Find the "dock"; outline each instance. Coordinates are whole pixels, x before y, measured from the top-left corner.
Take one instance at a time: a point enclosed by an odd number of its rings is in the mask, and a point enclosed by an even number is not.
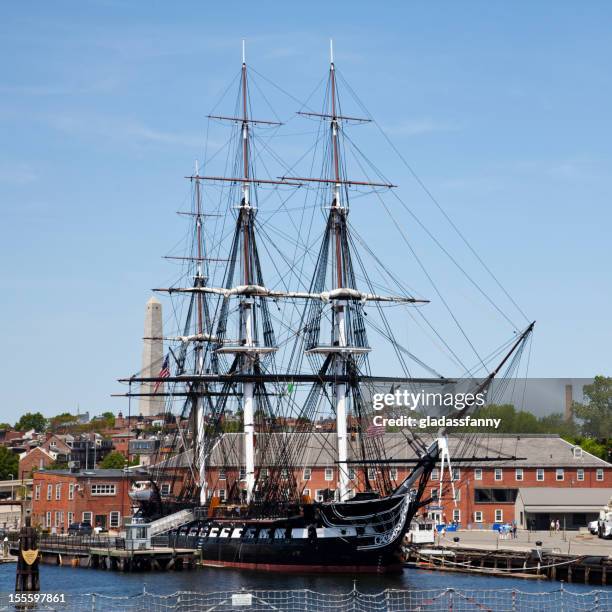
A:
[[[576,532],[572,534],[522,533],[517,539],[501,540],[496,533],[480,531],[459,531],[438,539],[436,544],[405,548],[405,566],[438,571],[446,571],[503,577],[557,580],[569,583],[580,583],[607,586],[612,580],[612,542],[599,539],[589,534]]]
[[[168,546],[167,538],[154,543],[150,548],[133,548],[126,544],[125,538],[113,537],[49,536],[41,536],[38,545],[41,563],[64,566],[92,568],[126,572],[137,571],[177,571],[195,568],[199,556],[194,548],[181,548]],[[11,541],[11,553],[15,555],[18,547],[16,541]]]

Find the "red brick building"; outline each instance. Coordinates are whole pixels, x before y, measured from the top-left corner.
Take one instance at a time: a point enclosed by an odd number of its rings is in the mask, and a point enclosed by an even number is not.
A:
[[[47,468],[55,462],[57,455],[41,447],[36,447],[31,450],[23,453],[20,455],[19,466],[19,479],[27,479],[31,478],[33,473],[38,470],[42,470]]]
[[[128,494],[130,487],[130,474],[122,470],[110,469],[98,469],[88,471],[52,470],[35,472],[33,476],[32,507],[32,523],[57,533],[65,533],[72,522],[90,521],[92,525],[111,530],[120,530],[125,518],[132,513]]]
[[[535,434],[493,434],[484,436],[456,436],[449,439],[451,465],[454,457],[477,457],[467,462],[453,464],[455,495],[454,501],[447,468],[442,480],[442,494],[440,498],[440,468],[434,468],[425,495],[432,499],[424,511],[439,522],[449,523],[455,521],[463,528],[489,528],[495,523],[516,521],[522,527],[548,528],[549,513],[520,505],[519,492],[528,488],[583,489],[585,493],[600,489],[597,499],[607,500],[612,493],[612,465],[568,443],[557,435]],[[312,433],[306,441],[301,435],[302,444],[307,445],[301,457],[304,465],[283,476],[289,481],[292,476],[305,497],[320,501],[338,489],[338,471],[335,433]],[[213,453],[211,466],[207,472],[209,495],[224,501],[244,487],[243,447],[241,434],[226,434]],[[384,447],[385,455],[395,461],[386,476],[397,485],[408,475],[414,463],[415,455],[402,433],[388,433],[375,441]],[[595,511],[593,503],[580,504],[580,497],[568,492],[564,511],[557,512],[553,518],[565,519],[567,528],[584,527]],[[185,453],[166,462],[168,479],[161,492],[168,494],[180,488],[180,480],[174,483],[170,474],[187,469],[191,454]],[[367,487],[364,469],[356,463],[348,468],[354,493]],[[368,479],[373,489],[384,490],[384,476],[380,468],[373,466],[368,470]],[[260,464],[273,466],[274,461],[270,453],[259,444],[256,448],[256,460]],[[349,454],[350,459],[357,460],[359,456],[356,442],[353,438]],[[273,468],[262,467],[265,477]]]

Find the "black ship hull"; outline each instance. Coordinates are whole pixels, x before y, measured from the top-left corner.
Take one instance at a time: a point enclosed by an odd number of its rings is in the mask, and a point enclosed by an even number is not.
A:
[[[331,524],[322,511],[316,523],[303,521],[303,517],[272,520],[251,519],[239,520],[213,518],[196,522],[182,527],[176,535],[175,545],[187,544],[186,539],[200,550],[202,563],[207,566],[241,568],[254,570],[291,572],[384,573],[401,571],[400,549],[406,529],[420,505],[414,502],[403,501],[394,500],[399,511],[392,529],[384,531],[382,527],[348,522],[336,525]],[[388,506],[388,500],[366,505]]]

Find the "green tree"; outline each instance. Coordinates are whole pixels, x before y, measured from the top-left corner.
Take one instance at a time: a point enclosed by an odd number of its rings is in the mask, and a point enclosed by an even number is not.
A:
[[[573,408],[574,415],[581,420],[581,427],[583,435],[587,437],[602,441],[612,438],[612,377],[596,376],[592,385],[585,385],[583,391],[587,402],[583,403],[573,402]]]
[[[110,453],[100,462],[99,467],[106,469],[120,469],[124,468],[126,464],[126,459],[120,452],[114,451]]]
[[[33,413],[29,413],[24,414],[15,425],[15,429],[19,431],[26,431],[33,429],[38,432],[42,432],[46,430],[48,424],[47,419],[39,412]]]
[[[61,430],[65,430],[75,425],[77,421],[77,417],[67,412],[59,414],[53,417],[49,420],[49,430],[56,432]]]
[[[101,418],[106,422],[108,428],[109,427],[114,427],[116,418],[114,414],[109,411],[107,411],[101,414]]]
[[[14,479],[17,479],[18,473],[19,460],[17,455],[5,447],[0,445],[0,479],[4,480],[9,479],[12,474]]]

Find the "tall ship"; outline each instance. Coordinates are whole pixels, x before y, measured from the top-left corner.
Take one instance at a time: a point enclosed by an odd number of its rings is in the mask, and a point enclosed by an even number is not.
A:
[[[432,470],[449,459],[448,426],[436,424],[426,429],[396,425],[404,415],[423,414],[461,418],[477,407],[475,398],[488,394],[493,379],[515,368],[533,329],[533,322],[517,329],[479,365],[480,371],[466,368],[461,379],[441,375],[397,341],[398,328],[410,326],[405,312],[420,314],[430,301],[408,289],[403,279],[386,266],[384,254],[374,249],[350,221],[351,200],[364,207],[367,200],[378,201],[395,188],[373,165],[367,165],[348,134],[350,125],[371,122],[371,117],[360,118],[341,112],[338,75],[332,53],[321,107],[313,109],[304,104],[297,117],[315,128],[311,167],[319,166],[318,174],[295,173],[283,156],[271,152],[284,171],[269,174],[261,152],[270,152],[273,135],[282,135],[284,127],[277,119],[262,119],[252,111],[251,76],[243,52],[234,111],[209,115],[214,124],[228,124],[226,173],[209,173],[209,158],[188,177],[191,185],[191,208],[183,213],[190,227],[185,250],[169,257],[181,267],[178,281],[170,286],[154,289],[172,301],[176,330],[156,339],[167,347],[157,376],[133,375],[120,381],[130,386],[126,395],[136,398],[154,395],[164,399],[159,452],[132,494],[138,520],[173,524],[176,534],[195,537],[204,564],[276,571],[386,572],[399,568],[399,548],[413,518],[431,502],[432,492],[427,487]],[[388,400],[429,389],[435,397],[456,393],[463,384],[462,404],[444,402],[420,413]],[[326,489],[312,491],[308,471],[315,462],[331,474]],[[401,240],[386,248],[404,251],[408,260],[408,247]],[[397,468],[400,459],[411,466],[400,478]]]

